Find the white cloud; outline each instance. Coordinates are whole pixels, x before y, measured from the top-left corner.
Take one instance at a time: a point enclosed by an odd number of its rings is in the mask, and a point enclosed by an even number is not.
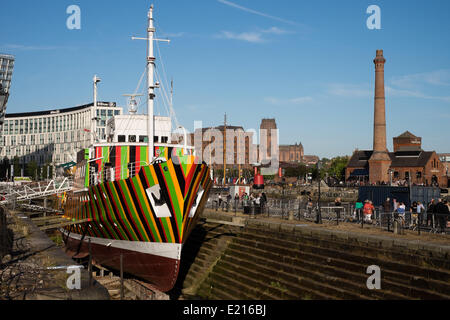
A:
[[[184,36],[187,33],[183,32],[180,32],[176,33],[167,33],[163,35],[167,37],[170,38],[176,38]]]
[[[227,31],[222,31],[221,35],[218,36],[221,38],[239,40],[254,43],[262,43],[266,41],[262,38],[262,34],[257,32],[251,32],[235,33]]]
[[[29,51],[42,50],[55,50],[64,48],[68,48],[67,47],[57,46],[34,46],[30,45],[12,44],[6,44],[1,46],[0,47],[0,48],[4,49],[13,50]]]
[[[290,33],[290,31],[287,31],[283,29],[281,29],[277,27],[271,27],[271,28],[263,30],[260,31],[264,33],[280,35]]]
[[[450,70],[446,69],[432,71],[430,72],[420,73],[408,75],[393,77],[390,82],[392,85],[397,86],[403,88],[410,88],[419,87],[424,85],[445,86],[450,86]]]
[[[270,19],[274,20],[293,25],[297,25],[297,23],[292,21],[281,18],[267,14],[248,8],[239,5],[230,1],[224,0],[216,0],[219,2],[228,6],[247,12],[264,17]]]
[[[267,29],[260,29],[257,31],[253,31],[237,33],[232,32],[228,31],[223,31],[216,37],[219,38],[238,40],[254,43],[261,43],[268,42],[269,40],[266,35],[281,35],[291,33],[291,32],[285,30],[277,27],[272,27]]]
[[[313,102],[314,100],[313,98],[309,96],[304,96],[306,97],[300,97],[285,99],[276,98],[272,97],[268,97],[264,98],[264,102],[274,105],[301,105]]]

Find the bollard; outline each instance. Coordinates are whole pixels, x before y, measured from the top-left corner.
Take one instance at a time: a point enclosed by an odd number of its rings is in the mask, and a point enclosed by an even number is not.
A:
[[[294,212],[293,211],[289,211],[289,216],[288,220],[291,221],[295,220],[294,219]]]

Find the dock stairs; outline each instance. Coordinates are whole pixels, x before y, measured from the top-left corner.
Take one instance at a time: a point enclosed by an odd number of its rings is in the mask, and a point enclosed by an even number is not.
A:
[[[186,297],[201,299],[220,300],[303,300],[317,299],[348,300],[360,299],[373,300],[450,299],[450,257],[447,250],[428,250],[416,244],[400,243],[386,239],[344,233],[340,234],[329,230],[319,230],[313,227],[262,223],[249,220],[245,227],[207,222],[195,229],[185,249],[178,286]],[[367,285],[367,280],[372,275],[367,273],[368,266],[379,266],[381,273],[381,289],[370,290]]]

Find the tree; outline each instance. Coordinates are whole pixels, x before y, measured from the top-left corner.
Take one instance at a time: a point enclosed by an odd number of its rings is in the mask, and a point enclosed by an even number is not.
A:
[[[285,169],[285,176],[288,177],[304,177],[308,170],[304,164],[300,164],[296,167],[290,167]]]
[[[38,167],[36,162],[34,161],[30,161],[32,162],[27,163],[25,167],[25,176],[30,177],[34,180],[38,179],[37,178],[37,169]]]
[[[341,181],[345,176],[345,169],[347,165],[349,160],[349,156],[340,156],[332,159],[330,164],[328,168],[327,169],[327,173],[331,176]]]
[[[1,180],[6,179],[4,180],[8,179],[8,178],[10,174],[10,162],[8,158],[6,156],[2,161],[0,167],[0,178]]]
[[[20,160],[18,156],[15,156],[13,160],[14,176],[21,176],[21,167]]]

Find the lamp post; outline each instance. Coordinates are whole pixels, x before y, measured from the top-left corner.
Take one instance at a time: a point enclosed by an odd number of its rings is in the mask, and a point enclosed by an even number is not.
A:
[[[322,224],[321,210],[321,206],[320,202],[321,198],[321,180],[320,171],[322,166],[320,160],[317,162],[318,180],[318,210],[315,223],[318,224]]]

